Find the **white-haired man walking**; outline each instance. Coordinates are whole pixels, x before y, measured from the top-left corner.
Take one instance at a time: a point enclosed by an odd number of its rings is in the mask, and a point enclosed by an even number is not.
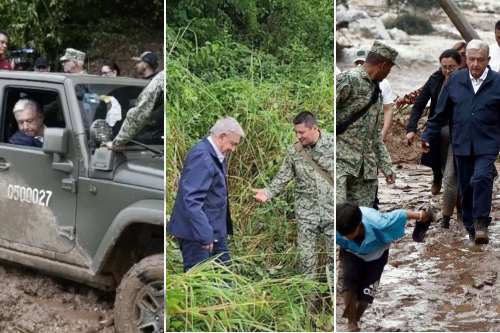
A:
[[[480,40],[471,40],[468,44],[466,50],[466,58],[467,68],[457,71],[450,76],[440,95],[434,116],[427,122],[427,129],[422,136],[422,145],[424,150],[428,150],[429,142],[440,134],[441,127],[451,121],[453,153],[456,161],[460,195],[462,202],[463,223],[469,234],[469,238],[477,244],[489,243],[488,228],[491,221],[491,209],[495,159],[498,155],[500,146],[500,74],[488,68],[489,56],[489,45]]]
[[[234,152],[244,134],[243,129],[234,118],[226,117],[217,121],[210,131],[209,136],[195,145],[187,155],[179,183],[177,195],[168,229],[171,234],[177,238],[182,254],[185,271],[208,258],[219,255],[218,260],[223,263],[228,263],[230,259],[229,250],[227,244],[227,236],[232,233],[232,226],[228,198],[227,173],[227,158],[230,153]]]

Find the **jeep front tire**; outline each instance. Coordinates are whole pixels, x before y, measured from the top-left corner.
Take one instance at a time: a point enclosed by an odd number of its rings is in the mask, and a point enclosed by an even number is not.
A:
[[[149,256],[143,259],[131,268],[122,279],[116,293],[114,314],[115,328],[118,333],[136,333],[140,332],[163,333],[164,307],[164,263],[163,254]]]

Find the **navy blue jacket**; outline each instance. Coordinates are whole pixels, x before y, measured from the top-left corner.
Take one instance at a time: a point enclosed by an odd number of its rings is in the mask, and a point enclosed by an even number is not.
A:
[[[451,119],[451,127],[453,150],[455,155],[464,156],[490,154],[498,154],[500,146],[500,74],[490,69],[485,79],[475,95],[470,78],[468,69],[462,69],[452,74],[440,95],[434,116],[429,119],[426,130],[422,136],[423,140],[428,142],[440,135],[440,129]]]
[[[204,139],[192,148],[187,156],[179,183],[179,188],[168,228],[169,232],[176,237],[189,240],[197,241],[203,244],[211,243],[216,239],[221,239],[232,233],[232,225],[229,210],[227,180],[227,168],[225,163],[220,163],[212,146],[208,140]]]
[[[25,134],[21,131],[17,131],[16,133],[9,138],[9,143],[18,145],[22,145],[36,147],[41,148],[43,145],[43,143],[33,137],[29,136]]]

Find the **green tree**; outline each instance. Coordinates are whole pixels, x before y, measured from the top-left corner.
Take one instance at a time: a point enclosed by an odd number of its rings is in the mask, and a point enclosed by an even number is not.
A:
[[[77,1],[55,0],[2,0],[0,4],[0,28],[10,34],[11,47],[34,47],[54,62],[66,47],[71,46],[82,49],[86,49],[96,45],[95,40],[104,33],[133,34],[140,30],[147,32],[155,30],[161,32],[163,28],[163,2],[159,0],[138,0],[134,1],[114,0],[81,0]]]
[[[333,42],[333,0],[297,0],[293,1],[283,0],[208,0],[203,2],[191,0],[167,0],[167,25],[174,29],[182,29],[187,27],[186,37],[195,45],[201,46],[208,42],[232,39],[241,43],[252,49],[257,48],[286,60],[290,50],[298,45],[308,48],[316,59],[330,55]]]

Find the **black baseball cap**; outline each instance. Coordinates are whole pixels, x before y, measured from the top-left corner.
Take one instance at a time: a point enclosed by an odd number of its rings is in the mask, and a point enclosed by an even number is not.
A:
[[[133,57],[132,59],[138,62],[141,61],[142,61],[148,64],[154,69],[156,69],[158,66],[158,58],[156,54],[154,52],[146,51],[147,52],[143,52],[139,57]]]
[[[36,68],[47,68],[48,66],[48,62],[46,58],[42,57],[38,57],[35,61],[34,66]]]

